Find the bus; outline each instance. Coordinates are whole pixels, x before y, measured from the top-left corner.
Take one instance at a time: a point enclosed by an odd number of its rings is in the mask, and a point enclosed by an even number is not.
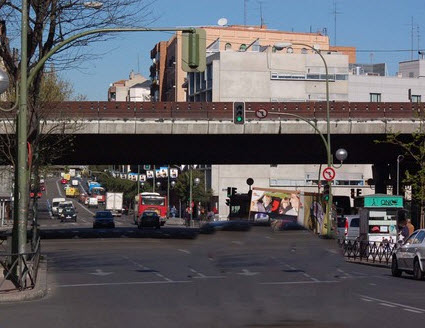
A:
[[[162,196],[158,193],[154,192],[143,192],[135,196],[134,211],[134,223],[137,224],[138,219],[144,211],[155,211],[160,217],[160,221],[162,227],[164,225],[168,215],[167,210],[167,204],[166,197]]]
[[[92,197],[96,196],[99,203],[105,204],[106,202],[106,192],[104,188],[99,186],[98,186],[91,188],[91,195]]]

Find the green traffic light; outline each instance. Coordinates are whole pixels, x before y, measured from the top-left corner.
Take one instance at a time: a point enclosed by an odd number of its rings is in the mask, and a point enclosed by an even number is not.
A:
[[[237,117],[237,121],[240,122],[242,121],[242,118],[241,117]]]

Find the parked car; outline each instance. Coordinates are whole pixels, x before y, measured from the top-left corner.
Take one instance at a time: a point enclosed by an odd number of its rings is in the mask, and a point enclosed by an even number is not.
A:
[[[67,184],[68,182],[68,180],[64,178],[61,179],[61,184]]]
[[[114,218],[111,211],[97,211],[95,215],[94,214],[93,228],[95,229],[101,227],[106,227],[115,228],[115,225]]]
[[[77,215],[76,211],[74,207],[65,207],[61,212],[59,215],[59,218],[61,222],[68,221],[66,220],[71,220],[75,222],[77,222]]]
[[[412,274],[415,279],[420,280],[425,279],[425,229],[421,229],[414,232],[404,241],[399,241],[399,246],[394,252],[392,259],[392,265],[391,267],[392,275],[396,277],[400,277],[403,272],[410,274]]]
[[[360,231],[360,219],[359,215],[346,215],[339,218],[338,217],[337,226],[337,233],[338,239],[347,240],[355,240],[359,237]]]
[[[138,220],[138,228],[141,229],[144,227],[155,227],[156,229],[160,229],[161,224],[160,222],[160,218],[157,212],[153,211],[144,211]]]

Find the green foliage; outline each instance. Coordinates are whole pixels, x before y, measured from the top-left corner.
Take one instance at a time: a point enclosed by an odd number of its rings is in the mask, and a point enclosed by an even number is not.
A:
[[[192,180],[193,182],[196,178],[200,178],[200,183],[196,186],[194,182],[192,185],[192,198],[194,202],[200,202],[205,203],[210,201],[212,194],[212,189],[205,191],[205,181],[203,172],[198,170],[192,170]],[[179,176],[176,182],[175,189],[176,193],[181,200],[188,203],[190,196],[190,172],[188,171],[186,172],[182,172]]]
[[[112,192],[123,192],[124,204],[132,204],[134,199],[137,194],[137,182],[125,179],[115,178],[107,173],[94,173],[97,179],[107,191]],[[144,186],[140,185],[140,192],[152,191],[152,186],[149,182],[145,182]]]
[[[399,146],[404,153],[405,158],[413,160],[417,167],[417,169],[413,171],[406,170],[406,177],[403,181],[404,184],[412,186],[412,198],[417,201],[419,201],[422,206],[425,202],[425,136],[424,129],[425,117],[419,116],[420,122],[419,128],[410,136],[412,137],[407,140],[401,138],[400,133],[388,134],[385,142]]]

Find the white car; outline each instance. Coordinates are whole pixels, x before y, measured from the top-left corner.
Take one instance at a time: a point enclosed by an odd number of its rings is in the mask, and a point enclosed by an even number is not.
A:
[[[391,268],[393,276],[398,277],[402,276],[402,272],[405,272],[409,274],[413,274],[413,277],[418,280],[421,280],[425,278],[425,229],[421,229],[414,232],[403,242],[399,241],[400,246],[394,252],[392,259],[392,264]]]
[[[52,200],[52,204],[51,209],[53,217],[58,215],[58,207],[60,203],[66,201],[66,199],[64,198],[53,198]]]

